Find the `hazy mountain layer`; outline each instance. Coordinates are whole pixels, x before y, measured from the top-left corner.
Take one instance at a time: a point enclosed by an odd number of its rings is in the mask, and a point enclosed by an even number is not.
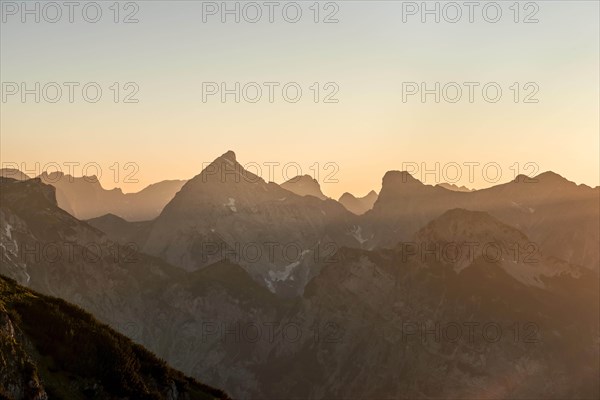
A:
[[[181,180],[172,180],[162,181],[151,185],[138,192],[125,194],[118,188],[107,190],[102,187],[95,176],[78,178],[60,173],[54,173],[48,174],[44,172],[39,178],[45,183],[50,184],[56,188],[58,206],[80,219],[89,219],[108,214],[113,214],[129,221],[141,221],[150,220],[158,216],[164,207],[174,196],[187,181]]]
[[[308,175],[304,175],[302,176],[297,176],[281,184],[281,187],[294,193],[301,196],[313,196],[323,200],[328,198],[321,191],[320,186],[317,180]]]
[[[512,182],[472,192],[455,192],[436,186],[425,185],[406,172],[390,171],[384,176],[380,195],[372,210],[363,215],[361,223],[366,248],[383,247],[394,247],[398,242],[408,240],[414,232],[449,209],[462,208],[487,212],[507,224],[517,228],[527,235],[534,245],[548,254],[598,271],[600,262],[600,207],[600,188],[591,188],[584,185],[577,185],[549,171],[534,178],[520,176]]]
[[[358,198],[351,194],[347,192],[342,195],[338,201],[347,209],[351,212],[357,215],[361,215],[365,213],[372,208],[374,204],[378,197],[377,193],[374,191],[370,191],[366,196]]]

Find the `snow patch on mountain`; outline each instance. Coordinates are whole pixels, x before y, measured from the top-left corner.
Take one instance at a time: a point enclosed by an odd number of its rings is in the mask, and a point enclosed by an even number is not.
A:
[[[229,208],[232,212],[237,212],[237,209],[235,205],[236,203],[235,199],[231,197],[229,197],[228,200],[228,202],[223,204],[224,206]]]
[[[294,269],[299,265],[300,265],[303,260],[305,255],[311,252],[311,250],[303,250],[300,255],[298,260],[289,264],[282,269],[284,270],[278,271],[269,271],[269,277],[272,282],[285,281],[289,278]]]
[[[7,223],[5,227],[5,231],[6,235],[9,239],[12,239],[12,235],[11,234],[12,230],[12,226],[11,225]]]
[[[360,226],[354,226],[352,231],[351,232],[352,236],[362,245],[363,244],[368,240],[362,237],[362,227]]]

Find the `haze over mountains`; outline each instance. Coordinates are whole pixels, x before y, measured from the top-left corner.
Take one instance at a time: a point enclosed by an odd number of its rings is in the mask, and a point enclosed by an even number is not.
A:
[[[468,193],[447,190],[441,187],[425,185],[406,172],[390,171],[384,177],[380,195],[372,210],[365,215],[365,234],[368,239],[365,245],[370,248],[378,246],[389,247],[402,240],[407,240],[414,231],[445,211],[452,208],[462,208],[479,211],[486,211],[500,220],[523,231],[541,249],[548,254],[598,271],[599,260],[599,225],[600,211],[598,206],[600,187],[592,188],[585,185],[577,185],[552,172],[545,172],[532,179],[521,175],[511,182]]]
[[[108,190],[103,188],[95,176],[76,177],[58,172],[47,173],[43,172],[39,177],[45,183],[53,185],[57,188],[58,206],[80,219],[90,219],[112,214],[128,221],[146,221],[156,218],[164,207],[168,203],[187,181],[183,180],[166,180],[150,185],[139,192],[125,194],[118,188]],[[309,175],[303,175],[292,178],[283,183],[281,187],[301,196],[311,195],[325,201],[328,197],[323,194],[317,181]],[[339,202],[355,214],[361,214],[372,208],[373,204],[377,197],[375,192],[371,191],[365,198],[356,199],[349,193],[344,193]],[[0,172],[0,176],[18,180],[26,180],[32,178],[15,168],[2,168]]]
[[[357,216],[335,200],[315,196],[317,185],[305,178],[306,186],[276,185],[244,170],[233,152],[227,152],[183,185],[154,220],[131,222],[112,214],[82,222],[57,206],[58,189],[37,179],[22,181],[0,178],[0,273],[44,294],[58,296],[81,307],[190,376],[239,398],[348,398],[597,398],[599,373],[598,288],[599,189],[575,184],[553,173],[540,174],[534,182],[524,177],[484,190],[461,192],[421,183],[405,172],[391,171],[384,176],[381,191],[371,210]]]
[[[163,208],[173,197],[176,192],[185,184],[186,180],[166,180],[151,185],[136,193],[124,193],[118,188],[106,191],[95,176],[76,177],[58,172],[47,173],[43,172],[39,177],[42,181],[55,187],[59,207],[80,219],[88,219],[111,213],[130,221],[143,221],[155,218]],[[20,180],[30,179],[30,177],[15,169],[1,169],[0,176]]]

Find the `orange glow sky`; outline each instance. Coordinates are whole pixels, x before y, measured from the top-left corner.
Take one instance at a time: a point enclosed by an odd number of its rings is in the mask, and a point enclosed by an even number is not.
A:
[[[101,182],[105,188],[120,187],[126,192],[137,191],[151,183],[166,179],[188,179],[199,173],[204,165],[228,150],[234,150],[241,164],[254,163],[264,166],[262,176],[269,179],[266,163],[299,164],[302,173],[314,175],[317,162],[323,193],[336,198],[346,191],[362,196],[372,189],[379,191],[384,172],[403,168],[403,163],[424,163],[428,169],[453,163],[480,162],[470,183],[466,166],[456,184],[479,188],[493,185],[493,179],[485,179],[482,168],[485,163],[497,163],[503,171],[498,183],[513,179],[518,163],[521,174],[552,170],[573,181],[596,187],[599,183],[599,35],[597,2],[541,2],[537,24],[515,24],[509,18],[497,23],[401,23],[399,5],[393,2],[340,2],[339,24],[315,24],[309,19],[297,23],[202,23],[199,2],[140,2],[139,24],[25,23],[9,20],[1,25],[1,82],[99,82],[105,90],[102,100],[94,104],[81,101],[52,103],[27,101],[12,97],[1,103],[1,163],[24,163],[28,171],[51,162],[98,163],[102,169]],[[479,98],[473,103],[402,101],[402,82],[497,82],[504,89],[502,100],[492,105]],[[278,99],[273,103],[202,101],[202,82],[297,82],[304,90],[302,100],[294,104]],[[134,82],[140,87],[137,104],[113,103],[108,87],[114,82]],[[514,103],[509,87],[515,82],[534,82],[540,87],[537,104]],[[315,82],[338,84],[337,104],[314,103],[309,87]],[[124,182],[124,164],[131,161],[138,166],[137,183]],[[432,184],[445,180],[443,175],[421,175],[416,177]],[[274,182],[286,180],[282,166],[275,168]],[[335,163],[337,184],[324,179],[335,169],[324,164]],[[115,183],[113,165],[120,162],[120,175]],[[297,169],[288,167],[289,179]]]

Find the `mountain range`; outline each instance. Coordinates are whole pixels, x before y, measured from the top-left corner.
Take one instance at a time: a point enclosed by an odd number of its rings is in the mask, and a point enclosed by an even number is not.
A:
[[[598,249],[600,189],[575,184],[551,172],[476,191],[462,192],[421,183],[406,172],[388,171],[372,209],[358,215],[335,200],[315,196],[315,183],[304,178],[305,186],[276,185],[244,170],[233,152],[227,152],[182,186],[154,220],[132,222],[114,214],[82,221],[58,206],[58,189],[39,180],[0,179],[0,273],[42,294],[64,298],[167,361],[169,365],[210,386],[221,388],[236,398],[357,398],[598,398],[599,311]]]
[[[59,207],[80,219],[88,219],[98,217],[107,214],[114,214],[129,221],[139,221],[150,220],[156,217],[173,197],[178,190],[185,184],[186,180],[166,180],[150,185],[137,193],[123,193],[121,189],[117,188],[110,190],[104,189],[96,176],[75,177],[61,172],[44,172],[38,176],[42,181],[55,187]],[[1,169],[0,176],[20,180],[30,179],[29,176],[16,169]]]

